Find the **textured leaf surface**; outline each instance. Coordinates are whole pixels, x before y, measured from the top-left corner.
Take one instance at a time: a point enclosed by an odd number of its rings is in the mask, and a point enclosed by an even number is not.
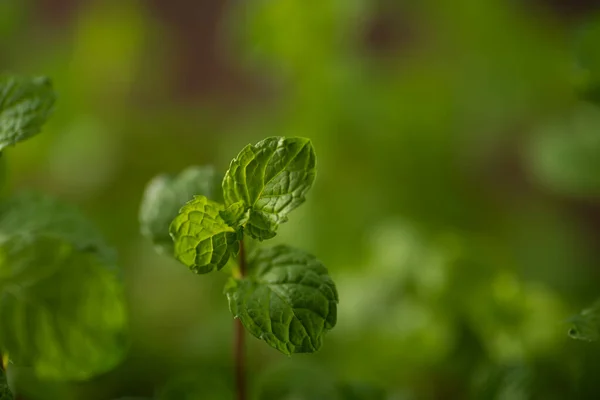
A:
[[[338,296],[335,285],[329,276],[326,268],[313,256],[300,250],[283,245],[259,250],[253,256],[249,264],[252,275],[240,280],[231,279],[226,288],[231,312],[236,318],[240,318],[244,326],[254,335],[285,354],[315,352],[321,347],[323,334],[332,329],[336,325]]]
[[[279,224],[285,222],[289,213],[305,201],[305,195],[312,185],[316,175],[316,157],[311,141],[304,138],[294,138],[270,137],[256,144],[246,146],[231,163],[223,181],[223,190],[225,202],[228,207],[241,202],[249,212],[246,216],[247,220],[237,224],[245,224],[245,231],[253,237],[262,240],[271,238],[275,235]]]
[[[572,325],[569,331],[569,336],[575,339],[587,341],[597,341],[600,337],[600,300],[598,300],[590,307],[584,310],[578,315],[572,317],[570,321]]]
[[[38,133],[52,111],[55,100],[55,95],[49,80],[43,77],[33,78],[27,78],[11,76],[0,76],[0,151],[6,147],[26,139]]]
[[[3,352],[8,353],[16,365],[31,365],[40,377],[64,380],[83,380],[112,369],[122,360],[126,349],[126,317],[121,284],[113,268],[108,268],[96,253],[82,251],[75,246],[58,237],[34,236],[17,236],[2,240],[0,247],[0,346]]]
[[[215,173],[213,167],[199,167],[195,166],[186,169],[176,176],[160,175],[151,180],[147,186],[143,197],[139,215],[140,226],[142,234],[153,242],[158,252],[172,255],[174,250],[173,241],[169,233],[169,228],[171,223],[185,203],[197,195],[202,195],[208,198],[212,197],[214,179]]]
[[[195,196],[194,199],[184,205],[177,216],[172,222],[170,228],[170,233],[174,241],[174,257],[197,273],[206,273],[221,269],[227,262],[232,254],[237,254],[239,247],[239,234],[233,228],[226,224],[219,213],[224,210],[222,205],[209,200],[204,196]]]
[[[246,207],[243,201],[240,201],[232,204],[224,210],[220,212],[221,216],[228,225],[233,226],[240,226],[245,225],[248,220],[249,211]]]

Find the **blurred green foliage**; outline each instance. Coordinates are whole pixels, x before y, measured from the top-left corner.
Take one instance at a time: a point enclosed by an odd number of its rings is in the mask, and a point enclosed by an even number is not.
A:
[[[175,86],[185,50],[176,35],[199,35],[162,16],[170,6],[131,0],[77,1],[66,17],[34,0],[0,1],[0,66],[3,71],[51,75],[60,96],[52,119],[39,138],[5,152],[10,188],[40,189],[80,205],[121,253],[132,321],[133,346],[127,361],[114,371],[82,384],[67,386],[87,400],[172,393],[181,400],[179,382],[212,394],[186,392],[187,398],[231,398],[231,319],[221,296],[225,275],[209,280],[195,279],[168,258],[157,256],[138,233],[137,214],[146,182],[158,173],[178,173],[188,165],[214,164],[221,177],[231,156],[240,148],[268,136],[310,136],[319,157],[319,173],[305,206],[280,230],[276,241],[290,242],[319,256],[337,283],[340,299],[338,324],[317,356],[287,358],[254,339],[248,340],[249,380],[256,398],[299,398],[356,398],[339,385],[360,385],[384,391],[386,399],[596,399],[600,393],[600,349],[597,344],[569,339],[570,317],[600,297],[599,205],[600,113],[595,95],[598,74],[600,17],[591,13],[569,21],[541,5],[505,0],[429,0],[418,2],[351,0],[322,0],[309,6],[302,0],[251,0],[232,2],[215,18],[213,47],[192,49],[207,64],[216,57],[260,89],[239,89],[240,101],[209,91],[184,97]],[[203,14],[181,2],[171,6],[200,18]]]

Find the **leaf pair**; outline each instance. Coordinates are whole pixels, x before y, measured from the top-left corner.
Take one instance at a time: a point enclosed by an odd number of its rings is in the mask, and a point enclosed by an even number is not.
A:
[[[162,175],[152,180],[146,189],[140,210],[141,231],[164,251],[171,252],[177,259],[197,273],[205,273],[223,268],[231,255],[237,254],[239,243],[245,233],[261,241],[274,237],[280,224],[287,221],[287,215],[305,201],[305,195],[313,184],[316,172],[316,157],[310,140],[302,138],[271,137],[253,145],[246,146],[232,162],[222,182],[224,205],[212,201],[214,172],[211,168],[191,167],[176,177]],[[172,241],[167,239],[166,232],[170,234]]]
[[[203,196],[197,196],[183,207],[170,226],[170,233],[175,243],[175,257],[180,261],[198,273],[202,273],[220,269],[225,265],[232,254],[237,254],[239,243],[245,233],[261,241],[275,236],[278,226],[287,220],[287,215],[305,201],[305,195],[312,185],[315,177],[316,157],[311,143],[308,139],[272,137],[253,145],[246,146],[237,157],[233,159],[222,183],[225,208]]]
[[[260,241],[274,237],[280,224],[286,221],[289,213],[303,203],[307,192],[314,182],[316,171],[316,156],[310,140],[302,138],[270,137],[256,144],[246,146],[232,162],[222,182],[224,205],[208,199],[210,185],[201,177],[187,188],[196,188],[193,199],[183,204],[191,195],[178,183],[186,180],[190,170],[184,171],[179,177],[156,179],[148,186],[141,207],[140,218],[142,232],[156,243],[160,241],[162,249],[170,247],[164,239],[168,219],[173,218],[168,228],[173,244],[173,256],[196,273],[206,273],[223,268],[231,257],[237,255],[245,234]],[[285,354],[317,351],[321,347],[323,334],[333,328],[336,322],[338,295],[334,284],[323,265],[314,256],[288,246],[277,246],[273,248],[259,249],[248,260],[248,274],[238,279],[230,278],[225,290],[232,314],[254,335]]]

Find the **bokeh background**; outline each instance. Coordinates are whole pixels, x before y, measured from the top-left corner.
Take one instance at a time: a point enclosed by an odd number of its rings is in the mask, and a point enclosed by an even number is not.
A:
[[[600,345],[568,338],[569,319],[600,296],[600,107],[595,103],[600,97],[600,7],[594,1],[492,0],[228,0],[0,0],[0,69],[9,72],[51,76],[59,96],[56,113],[40,135],[6,152],[10,188],[42,190],[80,206],[119,250],[131,311],[133,346],[128,359],[117,370],[77,386],[81,399],[109,399],[126,395],[148,396],[160,389],[179,400],[232,398],[232,319],[222,292],[225,274],[195,276],[175,262],[156,254],[139,233],[137,214],[145,184],[156,174],[178,172],[189,165],[214,164],[222,174],[242,146],[274,135],[311,137],[318,155],[318,177],[305,205],[293,213],[274,241],[291,243],[312,252],[327,265],[340,293],[339,320],[319,354],[287,358],[254,338],[248,337],[249,379],[253,395],[259,399],[592,399],[600,398]]]

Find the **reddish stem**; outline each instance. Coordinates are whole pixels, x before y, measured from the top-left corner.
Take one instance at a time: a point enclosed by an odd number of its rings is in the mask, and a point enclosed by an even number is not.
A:
[[[237,396],[237,400],[247,400],[245,360],[245,331],[240,319],[238,318],[234,320],[235,327],[234,348],[235,380]],[[246,272],[246,258],[243,240],[240,241],[239,262],[239,269],[240,277],[243,278]]]

